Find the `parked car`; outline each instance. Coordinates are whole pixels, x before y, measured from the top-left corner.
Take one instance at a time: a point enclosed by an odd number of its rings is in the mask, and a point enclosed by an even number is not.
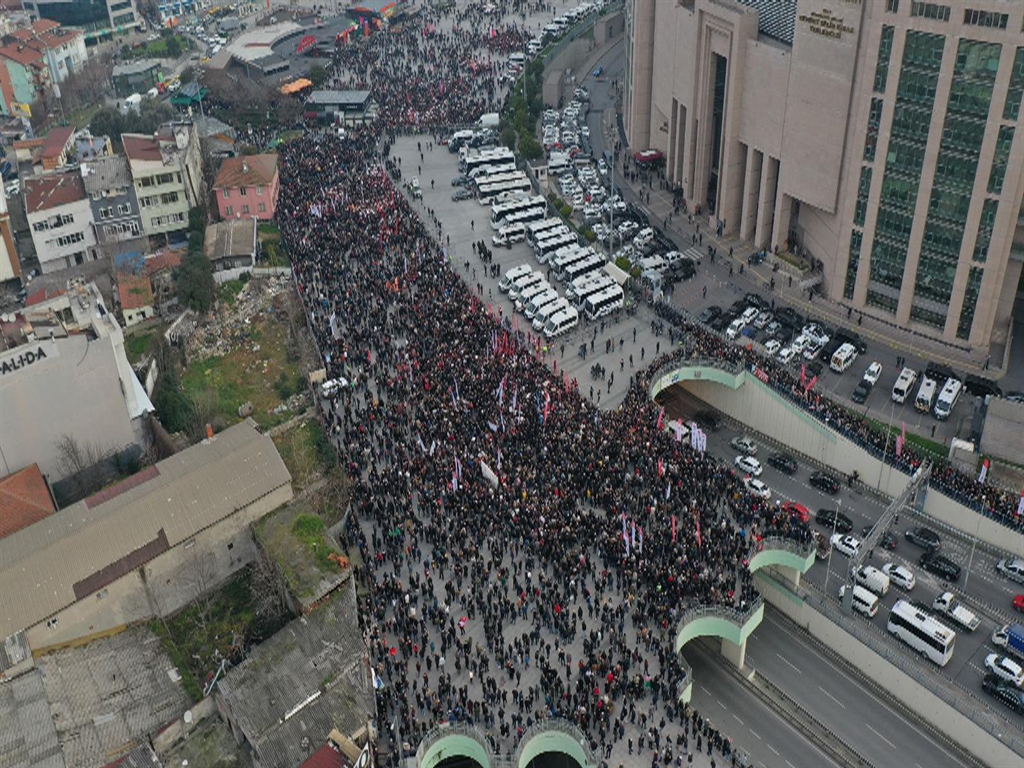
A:
[[[764,343],[765,353],[770,356],[775,356],[782,348],[782,344],[776,339],[770,339]]]
[[[792,501],[788,501],[781,505],[781,510],[791,516],[797,519],[802,523],[808,523],[811,517],[810,510],[800,503]]]
[[[699,322],[707,324],[722,314],[722,308],[718,306],[709,306],[702,311],[698,317]]]
[[[882,572],[889,576],[891,583],[906,591],[911,591],[916,584],[916,579],[911,571],[904,566],[889,562],[882,566]]]
[[[815,519],[818,524],[829,528],[833,528],[835,532],[844,534],[849,533],[853,530],[853,522],[848,516],[836,510],[824,508],[818,510]]]
[[[1014,610],[1024,613],[1024,594],[1017,594],[1014,598],[1012,603]]]
[[[937,533],[928,528],[917,526],[907,530],[904,537],[911,543],[934,552],[941,548],[941,540]]]
[[[877,362],[872,362],[866,370],[863,376],[863,380],[870,382],[872,386],[876,385],[880,377],[882,370],[881,364]]]
[[[736,436],[730,441],[730,445],[736,450],[743,454],[750,456],[753,456],[757,454],[757,446],[751,438],[745,435],[743,436]]]
[[[837,494],[840,488],[840,484],[833,476],[821,471],[816,471],[811,474],[809,480],[810,484],[822,491],[831,495]]]
[[[989,672],[983,680],[982,686],[984,691],[999,700],[1004,704],[1019,713],[1024,713],[1024,692],[1013,683]]]
[[[958,581],[961,571],[961,567],[949,559],[932,551],[927,551],[921,555],[919,562],[921,567],[947,581]]]
[[[855,388],[851,396],[852,401],[858,404],[862,404],[865,402],[871,391],[873,386],[867,379],[862,379]]]
[[[771,489],[762,480],[748,477],[744,479],[744,484],[748,492],[757,497],[765,500],[769,500],[772,494]]]
[[[783,453],[773,453],[768,460],[768,464],[789,475],[795,474],[798,466],[796,460],[790,455]]]
[[[460,201],[469,199],[473,197],[472,192],[468,189],[464,188],[460,188],[453,192],[451,197],[452,201]]]
[[[713,411],[704,410],[695,414],[695,420],[702,429],[713,432],[718,430],[721,425],[721,419],[718,414]]]
[[[777,357],[780,362],[787,365],[797,354],[796,350],[792,346],[788,346],[781,349],[778,353]]]

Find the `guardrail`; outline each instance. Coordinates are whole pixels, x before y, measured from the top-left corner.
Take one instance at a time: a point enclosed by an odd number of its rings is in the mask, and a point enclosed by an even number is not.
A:
[[[742,627],[757,611],[764,603],[763,597],[759,596],[744,610],[733,607],[721,605],[702,605],[694,606],[683,611],[677,624],[677,633],[688,623],[701,618],[710,617],[725,619]]]
[[[536,722],[525,731],[521,737],[513,761],[513,766],[518,766],[523,752],[531,739],[541,733],[555,731],[566,734],[579,744],[585,756],[587,763],[586,768],[597,768],[600,764],[591,748],[586,734],[575,724],[565,718],[548,718]]]
[[[473,739],[482,745],[491,759],[491,766],[496,765],[491,744],[485,733],[479,727],[465,722],[458,721],[435,725],[421,739],[416,752],[416,762],[417,768],[425,757],[430,748],[443,739],[455,735],[461,735]]]
[[[931,693],[955,709],[1016,753],[1024,756],[1024,736],[1007,733],[1008,729],[1014,727],[1010,720],[1003,721],[996,712],[988,709],[983,710],[967,703],[971,701],[981,703],[975,692],[949,678],[935,679],[937,672],[931,674],[920,666],[915,657],[912,661],[904,651],[891,645],[890,635],[872,624],[852,620],[833,605],[833,600],[812,584],[795,590],[787,587],[831,621],[863,643],[884,659],[898,668],[924,687]]]
[[[752,555],[765,550],[779,549],[796,554],[804,558],[809,557],[817,552],[817,545],[813,541],[802,542],[789,537],[775,535],[771,535],[763,538],[759,543]]]

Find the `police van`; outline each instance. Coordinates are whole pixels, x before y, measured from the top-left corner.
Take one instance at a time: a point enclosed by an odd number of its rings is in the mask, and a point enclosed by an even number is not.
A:
[[[572,307],[568,307],[556,314],[549,317],[544,327],[544,333],[546,338],[550,340],[562,335],[568,332],[578,325],[579,321],[579,311]]]
[[[879,601],[878,596],[864,587],[857,585],[853,587],[853,596],[852,605],[853,609],[870,618],[876,615],[878,609]],[[843,585],[838,592],[841,599],[845,596],[847,590],[850,585]]]
[[[950,378],[945,383],[938,397],[934,407],[934,414],[937,419],[941,420],[945,420],[949,418],[951,412],[957,403],[964,387],[962,383],[958,378]]]
[[[936,382],[926,376],[922,381],[914,404],[916,410],[925,413],[931,411],[935,398],[937,386]]]
[[[509,248],[515,243],[521,242],[525,240],[526,232],[525,224],[511,224],[506,226],[501,227],[497,233],[492,238],[492,244],[496,246],[505,246]]]
[[[897,403],[903,404],[909,395],[917,379],[917,372],[908,367],[904,367],[893,387],[892,394],[892,400]]]
[[[533,272],[532,267],[527,264],[522,264],[508,270],[499,282],[498,287],[503,293],[507,293],[515,280],[525,277]]]

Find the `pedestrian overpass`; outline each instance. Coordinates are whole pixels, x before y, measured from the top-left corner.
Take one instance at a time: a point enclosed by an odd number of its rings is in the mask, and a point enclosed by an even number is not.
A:
[[[438,726],[429,731],[418,746],[415,764],[417,768],[472,768],[527,768],[548,756],[557,757],[557,764],[570,766],[574,763],[580,768],[599,768],[600,762],[591,749],[583,731],[570,721],[560,718],[551,718],[534,723],[521,736],[515,754],[503,756],[497,753],[485,731],[480,726],[463,723],[449,723]]]

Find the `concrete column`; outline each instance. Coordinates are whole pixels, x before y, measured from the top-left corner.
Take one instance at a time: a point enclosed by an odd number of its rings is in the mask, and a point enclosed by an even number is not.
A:
[[[789,585],[795,588],[800,586],[801,572],[793,568],[779,565],[781,566],[776,566],[778,573],[787,583]]]
[[[744,202],[744,184],[748,154],[742,143],[736,140],[728,140],[723,156],[723,168],[720,178],[720,191],[718,211],[718,219],[725,221],[723,232],[733,236],[739,232]]]
[[[632,68],[632,91],[628,111],[625,117],[628,143],[632,147],[639,149],[647,149],[650,145],[651,111],[655,17],[656,5],[655,0],[634,0],[632,23],[631,58]]]
[[[779,165],[778,160],[770,156],[765,156],[763,162],[758,196],[759,200],[756,217],[754,240],[755,247],[761,248],[768,243],[775,218],[775,198]]]
[[[760,151],[748,146],[747,151],[747,160],[743,196],[743,204],[740,223],[740,239],[750,241],[756,225],[762,169],[762,165],[764,157]]]
[[[731,662],[739,669],[743,669],[745,662],[746,641],[740,645],[735,644],[722,637],[721,644],[721,652],[723,656]]]
[[[777,195],[775,203],[775,218],[771,240],[771,247],[781,249],[786,240],[789,238],[789,231],[791,222],[792,208],[792,197],[783,193]]]

